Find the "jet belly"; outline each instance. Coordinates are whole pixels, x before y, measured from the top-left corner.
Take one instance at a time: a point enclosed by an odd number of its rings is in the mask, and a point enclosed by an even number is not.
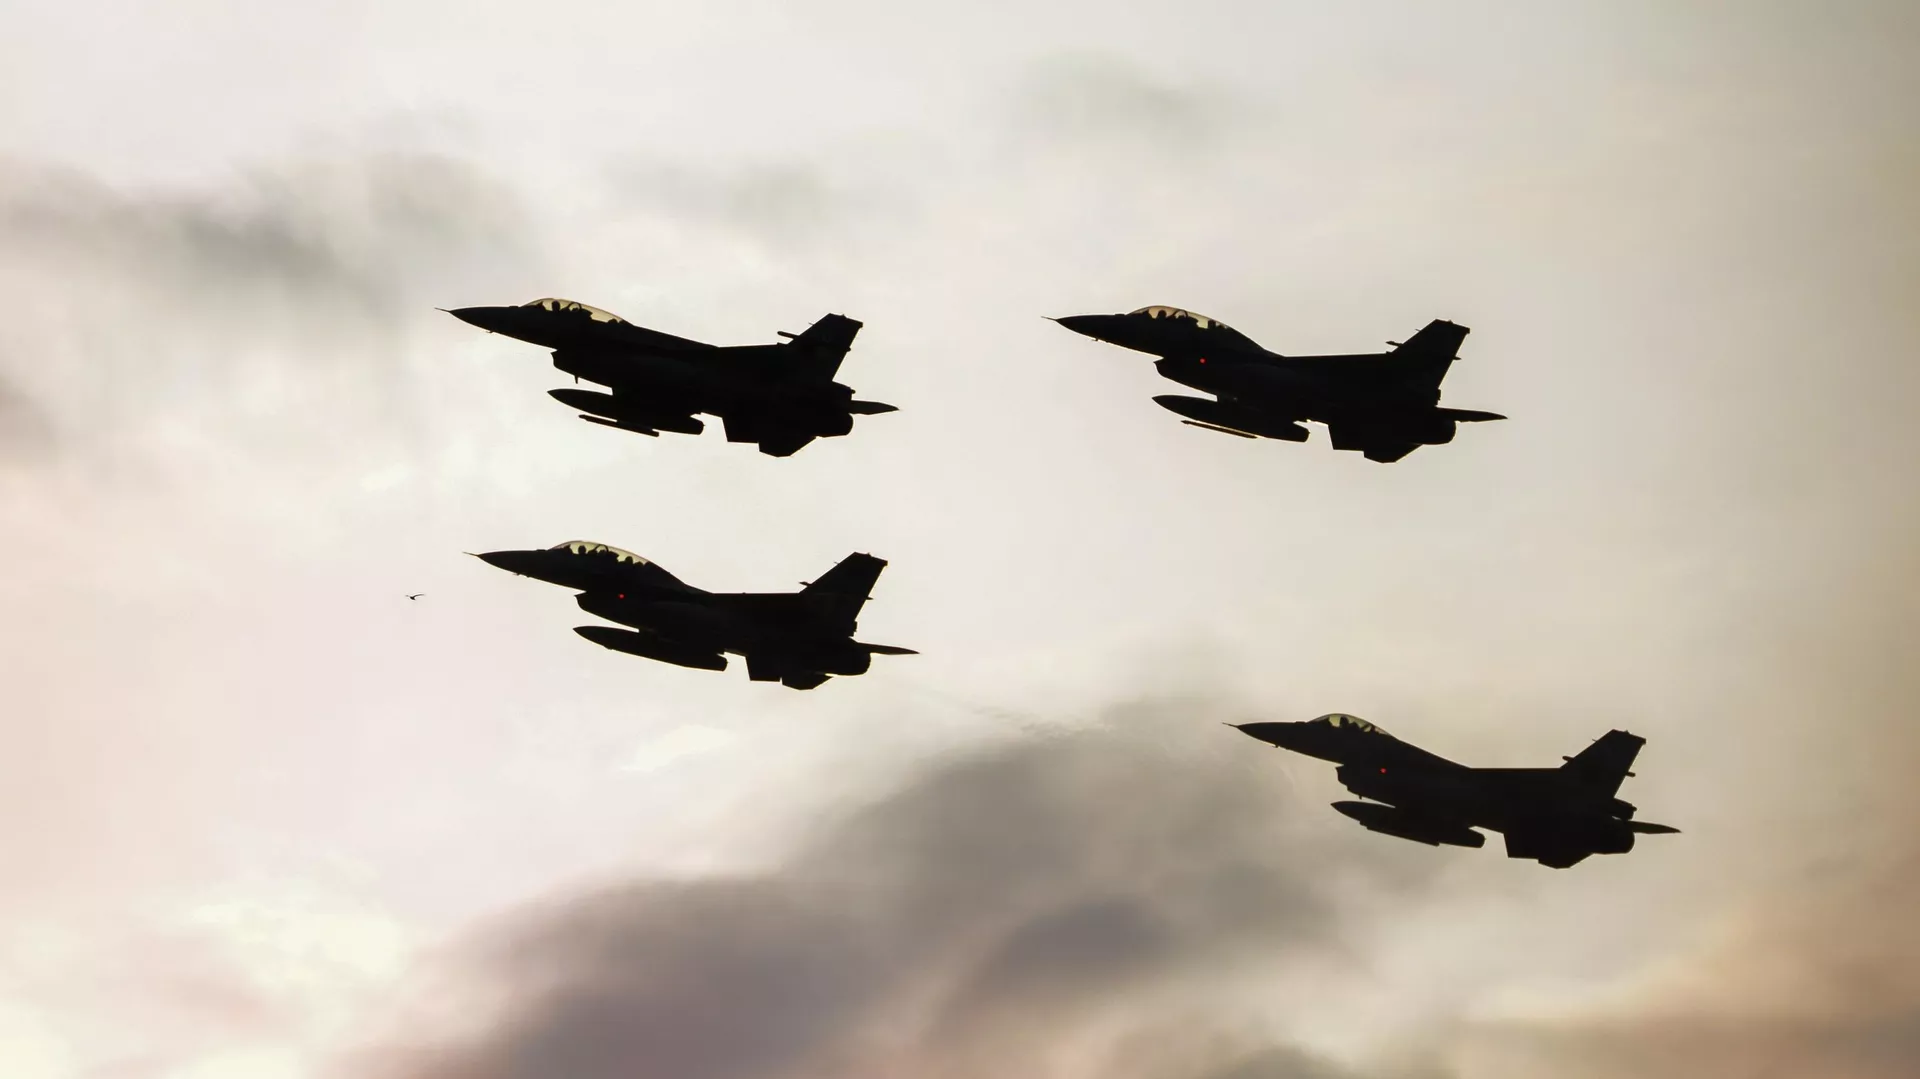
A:
[[[1300,371],[1288,370],[1282,360],[1267,361],[1224,358],[1170,357],[1158,361],[1155,366],[1162,376],[1182,385],[1212,393],[1220,397],[1273,412],[1288,419],[1316,418],[1333,403],[1324,384]]]
[[[864,674],[871,666],[871,652],[853,643],[847,634],[831,632],[806,620],[797,621],[771,613],[737,609],[724,595],[689,601],[666,598],[631,598],[590,593],[577,597],[577,605],[588,613],[701,650],[767,658],[788,666],[841,675]]]
[[[1398,807],[1420,809],[1476,826],[1492,827],[1501,816],[1479,788],[1465,777],[1417,767],[1396,767],[1391,762],[1371,760],[1363,763],[1345,764],[1336,771],[1336,778],[1353,794]]]
[[[581,379],[603,385],[679,397],[707,393],[713,389],[713,377],[698,369],[697,363],[680,357],[652,353],[597,350],[569,351],[554,352],[553,363],[557,369]]]
[[[691,645],[714,651],[741,652],[742,634],[736,620],[705,602],[655,598],[623,598],[602,593],[584,593],[576,598],[577,605],[587,613]]]
[[[852,641],[853,624],[823,620],[810,610],[792,602],[792,596],[769,596],[750,594],[720,595],[714,599],[737,629],[730,651],[763,658],[779,666],[803,668],[831,674],[854,675],[865,673],[871,665],[871,652]]]

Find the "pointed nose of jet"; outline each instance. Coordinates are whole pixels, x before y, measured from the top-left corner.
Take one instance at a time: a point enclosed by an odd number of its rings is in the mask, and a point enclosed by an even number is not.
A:
[[[1110,329],[1116,316],[1110,315],[1076,315],[1050,319],[1076,333],[1102,340],[1105,331]]]
[[[454,309],[442,309],[460,320],[474,326],[493,332],[500,332],[511,323],[514,308],[495,306],[479,306]]]
[[[520,575],[528,575],[541,552],[516,550],[504,550],[472,554],[477,558],[491,566]]]
[[[1300,724],[1276,722],[1256,722],[1243,724],[1231,724],[1237,729],[1247,735],[1281,748],[1294,748],[1298,740],[1293,736]]]

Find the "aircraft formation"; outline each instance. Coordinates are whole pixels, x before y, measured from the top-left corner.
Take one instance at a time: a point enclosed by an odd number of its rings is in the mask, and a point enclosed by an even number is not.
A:
[[[859,399],[837,378],[862,322],[832,313],[776,343],[720,346],[641,327],[599,308],[556,297],[519,305],[457,308],[447,312],[476,327],[550,349],[555,369],[608,389],[559,388],[548,393],[588,422],[649,436],[703,433],[706,415],[721,420],[727,442],[752,443],[764,455],[787,458],[817,439],[850,435],[855,418],[898,411],[893,405]],[[1331,445],[1385,464],[1454,439],[1459,424],[1506,419],[1498,413],[1441,406],[1441,386],[1470,330],[1448,320],[1435,320],[1387,352],[1302,356],[1275,354],[1217,320],[1172,306],[1148,306],[1122,314],[1085,314],[1052,319],[1075,334],[1152,356],[1159,375],[1212,397],[1171,394],[1152,398],[1188,425],[1242,438],[1306,442],[1311,422],[1326,426]],[[1233,725],[1255,739],[1337,764],[1336,778],[1361,801],[1334,802],[1332,808],[1374,832],[1431,845],[1483,846],[1483,829],[1503,834],[1508,856],[1565,869],[1595,854],[1627,853],[1638,835],[1677,832],[1672,827],[1633,820],[1636,808],[1616,795],[1645,740],[1624,730],[1611,730],[1557,768],[1469,768],[1414,746],[1353,715],[1332,713],[1304,723],[1263,722]],[[857,619],[887,562],[870,554],[854,552],[795,593],[712,592],[686,583],[647,559],[601,542],[573,540],[545,548],[485,552],[474,556],[498,569],[571,589],[582,612],[612,623],[575,627],[576,634],[609,650],[689,668],[725,671],[729,653],[744,658],[749,679],[810,691],[833,677],[865,674],[875,655],[912,655],[914,649],[856,641]]]

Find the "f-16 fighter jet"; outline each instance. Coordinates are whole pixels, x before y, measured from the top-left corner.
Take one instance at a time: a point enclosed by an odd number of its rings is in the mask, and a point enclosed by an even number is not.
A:
[[[853,553],[797,593],[712,593],[687,584],[639,555],[600,543],[573,540],[547,549],[494,551],[475,556],[495,567],[579,591],[575,601],[584,612],[634,628],[625,630],[602,625],[575,627],[575,633],[606,648],[681,666],[718,671],[728,667],[724,652],[745,656],[751,681],[779,681],[793,689],[813,689],[833,675],[860,675],[869,669],[872,654],[918,654],[911,649],[853,641],[856,619],[886,562],[869,554]]]
[[[1310,434],[1300,421],[1325,423],[1335,450],[1360,450],[1368,459],[1382,463],[1400,460],[1420,446],[1450,443],[1458,423],[1505,419],[1495,413],[1439,407],[1440,385],[1469,329],[1438,319],[1387,353],[1285,357],[1269,351],[1217,320],[1172,307],[1151,305],[1126,314],[1068,316],[1054,320],[1081,335],[1160,357],[1154,366],[1167,379],[1215,395],[1216,399],[1177,395],[1157,396],[1152,400],[1196,426],[1242,437],[1305,442]]]
[[[1419,749],[1352,715],[1329,714],[1307,722],[1265,722],[1233,725],[1246,734],[1276,746],[1339,764],[1336,776],[1349,791],[1371,801],[1340,801],[1331,806],[1370,830],[1431,845],[1483,846],[1485,838],[1476,827],[1504,833],[1508,857],[1535,860],[1548,867],[1567,868],[1592,855],[1630,852],[1638,834],[1675,834],[1674,827],[1632,820],[1637,808],[1615,796],[1645,739],[1621,730],[1612,730],[1557,768],[1469,768]]]
[[[610,388],[611,394],[567,387],[550,391],[551,397],[581,412],[586,421],[656,437],[662,431],[699,435],[705,428],[696,412],[721,418],[729,442],[755,442],[763,454],[788,457],[818,437],[844,436],[852,430],[852,417],[897,411],[896,406],[854,399],[852,388],[833,380],[862,323],[830,313],[798,335],[781,332],[786,342],[760,345],[715,346],[636,326],[604,310],[558,298],[543,298],[520,306],[472,307],[449,311],[457,318],[481,328],[552,349],[556,369]]]

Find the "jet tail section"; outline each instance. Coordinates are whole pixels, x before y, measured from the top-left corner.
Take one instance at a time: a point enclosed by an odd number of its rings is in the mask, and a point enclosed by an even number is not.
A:
[[[1399,361],[1407,380],[1428,388],[1438,389],[1469,332],[1469,328],[1444,320],[1434,320],[1388,354]]]
[[[803,371],[824,381],[832,381],[863,323],[839,314],[827,314],[798,335],[792,335],[787,347],[796,351],[799,358],[798,366]]]
[[[1624,779],[1633,775],[1630,769],[1639,751],[1645,743],[1645,738],[1620,730],[1613,730],[1602,736],[1577,755],[1566,758],[1559,771],[1584,786],[1602,791],[1610,797],[1617,792]]]
[[[848,556],[803,589],[800,595],[820,608],[829,619],[851,625],[857,618],[887,562],[869,554],[856,553]]]

